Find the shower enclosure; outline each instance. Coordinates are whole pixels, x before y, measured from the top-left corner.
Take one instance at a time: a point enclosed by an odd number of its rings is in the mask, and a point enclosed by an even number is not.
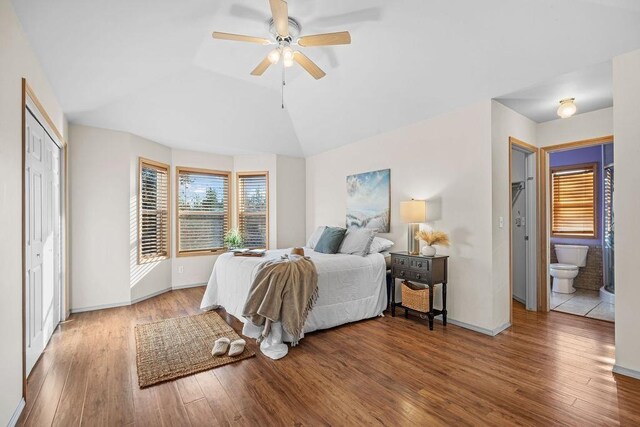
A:
[[[613,208],[614,186],[614,168],[613,164],[609,164],[604,169],[604,246],[603,254],[604,260],[604,275],[603,279],[604,283],[604,290],[611,294],[615,294],[614,261],[614,217]]]

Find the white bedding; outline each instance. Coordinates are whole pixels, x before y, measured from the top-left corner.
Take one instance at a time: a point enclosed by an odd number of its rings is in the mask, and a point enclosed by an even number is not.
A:
[[[381,315],[387,304],[386,287],[386,268],[384,256],[380,254],[371,254],[365,257],[355,255],[318,253],[304,247],[305,255],[310,256],[316,267],[318,274],[319,297],[305,324],[304,332],[310,332]],[[241,315],[251,285],[259,265],[267,259],[279,258],[286,253],[290,253],[290,249],[267,251],[266,257],[242,257],[227,253],[220,255],[215,264],[201,304],[201,309],[207,310],[220,306],[244,323],[243,334],[256,339],[262,330],[248,321]],[[283,343],[291,340],[282,329],[280,323],[273,323],[271,335],[261,343],[261,350],[268,356],[276,359],[285,356],[289,348]]]

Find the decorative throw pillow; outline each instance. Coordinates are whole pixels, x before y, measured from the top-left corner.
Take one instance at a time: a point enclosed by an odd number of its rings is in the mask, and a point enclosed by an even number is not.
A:
[[[338,227],[326,227],[314,249],[317,253],[318,252],[329,254],[333,254],[337,253],[344,238],[346,231],[346,229]]]
[[[385,251],[391,248],[394,244],[394,242],[380,237],[375,237],[372,242],[370,246],[369,252],[370,254],[375,253],[377,253]]]
[[[316,229],[310,237],[308,241],[306,246],[312,249],[314,249],[318,242],[324,231],[327,227],[325,226],[320,226],[316,228]]]
[[[369,253],[370,246],[375,236],[375,230],[363,228],[358,229],[352,228],[347,231],[340,247],[339,252],[345,254],[351,254],[365,256]]]

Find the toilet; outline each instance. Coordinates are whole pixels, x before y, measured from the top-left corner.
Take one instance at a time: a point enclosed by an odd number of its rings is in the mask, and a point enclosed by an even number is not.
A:
[[[564,245],[558,244],[554,246],[558,262],[550,265],[550,273],[553,278],[552,289],[555,292],[569,294],[577,291],[573,286],[573,281],[579,272],[579,267],[586,267],[586,260],[589,246],[577,245]]]

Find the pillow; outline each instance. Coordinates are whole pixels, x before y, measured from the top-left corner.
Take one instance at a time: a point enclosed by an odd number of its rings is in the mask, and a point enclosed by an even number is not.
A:
[[[325,226],[320,226],[316,228],[316,229],[312,234],[309,239],[307,243],[307,247],[314,249],[318,242],[322,234],[327,227]]]
[[[326,227],[321,236],[317,244],[314,249],[314,251],[322,253],[331,254],[337,253],[344,238],[346,231],[346,229],[338,227]]]
[[[372,242],[375,236],[375,230],[364,228],[356,229],[358,228],[348,229],[340,247],[338,252],[345,254],[350,254],[364,256],[368,254]]]
[[[390,240],[379,237],[375,237],[372,242],[370,246],[369,252],[370,254],[382,252],[387,250],[391,248],[394,244],[394,242],[390,241]]]

